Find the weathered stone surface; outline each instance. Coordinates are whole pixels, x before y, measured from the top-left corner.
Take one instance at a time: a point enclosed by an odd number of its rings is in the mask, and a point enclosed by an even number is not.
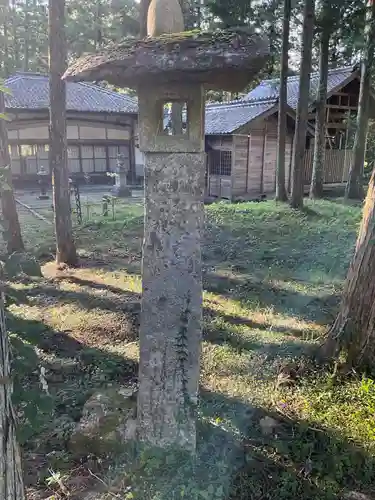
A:
[[[39,263],[33,255],[27,253],[21,252],[14,252],[6,261],[4,265],[4,270],[8,277],[11,278],[21,275],[25,275],[38,277],[42,277],[41,267]]]
[[[211,32],[192,31],[174,34],[166,34],[153,38],[147,38],[143,40],[129,39],[118,45],[114,45],[96,54],[84,56],[67,69],[64,77],[79,81],[105,80],[115,85],[133,87],[152,82],[159,85],[165,84],[169,85],[174,82],[183,83],[205,84],[206,88],[218,88],[228,90],[240,90],[246,86],[264,65],[270,55],[268,39],[248,28],[241,27]]]
[[[140,360],[138,406],[138,436],[156,446],[165,447],[176,445],[194,451],[196,446],[195,413],[198,389],[201,334],[202,296],[200,236],[203,223],[203,205],[205,154],[201,153],[146,154],[145,181],[146,215],[143,254],[143,290],[140,335]]]
[[[147,34],[153,37],[168,33],[178,33],[184,31],[184,22],[182,10],[178,0],[151,0],[148,11],[147,22]]]
[[[138,90],[139,100],[139,129],[140,149],[145,152],[178,153],[190,153],[195,152],[200,153],[204,151],[204,132],[203,128],[204,118],[204,89],[198,85],[194,86],[190,85],[176,85],[170,84],[164,87],[151,86],[148,82],[148,85],[141,86]],[[163,131],[163,110],[162,103],[167,101],[184,102],[187,104],[187,134],[178,136],[172,135],[166,135]]]
[[[129,388],[114,388],[104,389],[96,393],[85,403],[82,414],[82,417],[70,439],[70,447],[72,451],[78,455],[90,453],[100,454],[120,449],[124,442],[135,438],[136,434],[136,388]]]

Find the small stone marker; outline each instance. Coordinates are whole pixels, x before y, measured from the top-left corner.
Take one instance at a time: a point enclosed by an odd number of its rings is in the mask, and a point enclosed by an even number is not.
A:
[[[129,171],[129,167],[128,160],[121,154],[119,154],[117,161],[115,180],[115,185],[112,190],[115,197],[131,197],[131,191],[127,183],[127,176]]]
[[[196,409],[198,392],[201,334],[202,302],[201,253],[200,245],[203,222],[203,205],[206,158],[204,148],[204,97],[206,88],[220,88],[228,90],[241,90],[265,64],[269,53],[268,40],[243,27],[211,33],[192,32],[164,35],[137,41],[129,40],[116,47],[95,55],[84,57],[67,70],[66,76],[77,81],[102,79],[118,86],[135,87],[138,92],[140,149],[145,153],[145,231],[143,253],[139,385],[137,413],[139,439],[151,445],[164,448],[176,446],[192,452],[196,450]],[[167,134],[164,125],[164,110],[176,104],[175,109],[182,110],[182,120],[186,120],[186,127],[172,127],[174,134]]]
[[[41,200],[46,200],[50,198],[47,194],[48,178],[48,173],[44,167],[45,166],[40,166],[40,167],[37,173],[39,181],[40,189],[40,195],[37,197]]]

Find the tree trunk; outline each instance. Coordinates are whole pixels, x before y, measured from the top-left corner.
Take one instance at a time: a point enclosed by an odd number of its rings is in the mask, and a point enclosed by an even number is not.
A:
[[[147,36],[147,20],[148,10],[151,0],[141,0],[140,3],[140,38],[143,38]]]
[[[0,432],[1,436],[0,443],[0,498],[3,500],[25,500],[25,495],[23,481],[21,458],[16,436],[16,426],[14,413],[11,400],[13,389],[11,378],[11,367],[9,351],[9,343],[5,320],[4,301],[4,296],[1,292],[0,299]]]
[[[101,0],[97,0],[97,8],[95,24],[95,49],[102,47],[103,43],[103,36],[102,15],[102,9]]]
[[[24,248],[14,195],[12,184],[11,164],[8,146],[8,140],[7,129],[5,120],[0,118],[0,165],[1,173],[0,185],[1,205],[4,228],[4,232],[6,236],[7,250],[9,254],[18,251],[23,251]],[[0,91],[0,115],[5,113],[4,93]]]
[[[54,208],[56,240],[56,264],[65,263],[73,266],[77,264],[77,256],[72,231],[69,180],[67,164],[66,110],[66,90],[65,81],[61,79],[65,69],[66,61],[65,16],[65,0],[49,0],[49,35],[50,57],[50,153],[49,158],[53,176],[53,186]]]
[[[327,89],[328,76],[329,54],[329,45],[331,29],[329,10],[329,4],[325,3],[323,7],[324,10],[323,15],[323,24],[320,42],[319,73],[320,73],[317,107],[316,114],[314,151],[312,176],[310,188],[310,199],[321,198],[323,195],[323,186],[324,168],[326,145],[326,111]]]
[[[13,54],[14,62],[13,60],[13,65],[14,69],[18,70],[19,68],[19,64],[20,60],[19,55],[19,41],[17,33],[17,19],[16,4],[16,0],[12,0],[11,18],[12,20],[12,36]]]
[[[327,340],[323,347],[323,353],[326,358],[335,358],[344,350],[347,354],[347,359],[349,366],[362,369],[373,369],[375,365],[375,234],[375,169],[372,174],[364,207],[362,221],[356,245],[355,253],[350,265],[345,285],[339,313],[328,334]]]
[[[303,164],[306,145],[306,138],[308,114],[310,79],[312,52],[312,45],[314,25],[314,0],[305,0],[302,41],[301,62],[299,85],[299,97],[297,110],[293,152],[292,173],[291,196],[290,204],[292,208],[302,208],[303,204]]]
[[[363,174],[368,126],[368,115],[371,75],[374,57],[375,43],[375,2],[371,2],[366,29],[366,44],[364,56],[361,67],[361,80],[357,119],[357,129],[355,135],[353,161],[349,173],[348,181],[346,186],[345,199],[363,199],[364,194],[363,185]]]
[[[29,71],[29,53],[30,35],[31,29],[32,29],[30,25],[30,8],[28,0],[26,0],[25,3],[24,10],[25,8],[24,17],[24,55],[23,68],[25,72]]]
[[[5,2],[3,6],[0,9],[0,13],[2,13],[3,25],[4,49],[3,47],[4,53],[3,51],[4,56],[3,67],[4,68],[3,75],[6,79],[9,76],[10,72],[9,43],[8,25],[9,21],[9,7],[8,2]]]
[[[289,40],[291,9],[291,0],[284,0],[283,34],[282,39],[282,46],[280,78],[279,106],[278,123],[278,148],[276,182],[276,201],[287,201],[287,194],[285,184],[285,150],[287,127],[287,87],[288,65]]]

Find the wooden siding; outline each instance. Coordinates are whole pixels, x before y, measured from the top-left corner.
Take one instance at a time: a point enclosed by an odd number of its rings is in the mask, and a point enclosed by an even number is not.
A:
[[[245,127],[241,127],[241,134],[233,134],[233,158],[232,181],[232,196],[238,196],[249,194],[257,195],[262,193],[271,194],[275,192],[276,174],[277,150],[277,122],[276,117],[272,116],[260,121],[255,121]],[[289,132],[286,138],[285,161],[286,187],[289,183],[290,165],[293,137]]]
[[[240,136],[233,136],[233,151],[232,178],[232,196],[240,195],[247,192],[247,176],[248,172],[249,150],[249,136],[242,135]]]
[[[211,148],[218,150],[232,150],[232,174],[230,184],[227,177],[208,175],[207,180],[207,190],[209,195],[219,197],[230,198],[244,195],[257,196],[262,193],[271,195],[275,192],[276,182],[277,142],[277,120],[275,116],[270,116],[264,119],[255,120],[231,136],[217,136],[209,137],[208,142]],[[288,189],[289,182],[293,137],[288,129],[285,152],[285,181]]]
[[[258,131],[254,131],[250,136],[250,141],[249,162],[247,190],[248,193],[260,193],[262,189],[262,171],[263,157],[265,153],[266,142],[265,137],[265,130],[260,130]]]
[[[323,182],[327,184],[338,184],[346,182],[348,178],[349,169],[353,158],[353,151],[348,149],[340,150],[331,149],[333,150],[326,150],[324,170],[324,177]],[[308,186],[311,182],[314,150],[310,149],[305,152],[304,163],[304,184]]]

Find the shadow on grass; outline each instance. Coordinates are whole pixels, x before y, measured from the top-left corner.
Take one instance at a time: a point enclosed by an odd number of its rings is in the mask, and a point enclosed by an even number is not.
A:
[[[350,489],[372,495],[375,482],[375,459],[363,449],[335,433],[304,421],[296,421],[263,408],[256,408],[240,400],[201,389],[201,418],[198,427],[198,454],[194,463],[172,462],[168,459],[167,467],[161,459],[143,462],[143,485],[149,493],[142,498],[157,498],[158,493],[167,491],[168,495],[184,492],[188,499],[275,500],[334,500]],[[25,450],[47,454],[54,450],[66,450],[71,425],[80,418],[83,404],[94,391],[109,384],[122,384],[136,380],[137,363],[97,348],[91,348],[63,333],[57,332],[42,322],[25,320],[8,312],[8,325],[11,335],[14,356],[15,404],[27,418],[21,418],[20,440]],[[39,376],[40,364],[45,368],[49,392],[48,396],[41,390]],[[261,423],[267,417],[273,420],[273,428],[264,433]],[[262,344],[251,343],[240,347],[248,349],[262,349]],[[51,465],[47,457],[44,470],[34,480],[41,479]],[[40,353],[38,357],[35,352],[36,347]]]
[[[50,298],[56,299],[56,305],[71,304],[80,305],[82,309],[88,311],[97,309],[122,313],[127,320],[131,332],[128,336],[128,340],[135,340],[138,336],[140,301],[139,294],[128,292],[118,288],[78,278],[73,278],[74,283],[90,287],[96,290],[108,290],[118,295],[113,298],[98,297],[88,292],[80,291],[64,291],[49,284],[37,285],[25,290],[16,289],[7,284],[7,294],[10,299],[18,304],[26,303],[43,307],[44,304],[50,305]],[[226,314],[209,307],[204,307],[204,339],[216,345],[228,344],[237,351],[256,351],[267,355],[268,359],[276,357],[287,357],[301,355],[316,348],[301,340],[292,339],[281,343],[277,342],[262,342],[261,338],[250,338],[237,329],[238,326],[245,326],[254,329],[272,332],[278,334],[288,334],[292,337],[303,337],[304,331],[283,327],[274,327],[267,323],[259,323],[243,317]],[[28,321],[18,318],[18,324],[24,322],[28,342],[36,344],[43,350],[47,350],[55,348],[56,352],[79,352],[83,349],[80,342],[69,336],[69,332],[61,333],[53,332],[46,326],[46,334],[40,330],[39,322]],[[97,327],[103,334],[103,342],[106,336],[105,323]],[[72,280],[68,276],[66,280]],[[111,336],[109,330],[107,334]]]
[[[218,325],[205,321],[203,331],[203,339],[215,345],[228,345],[239,354],[245,352],[249,353],[251,352],[260,355],[266,355],[267,362],[271,363],[274,359],[289,360],[299,358],[313,357],[317,348],[317,344],[309,342],[286,337],[281,341],[262,341],[262,336],[249,337],[231,327],[231,324],[227,322],[227,316],[214,311],[210,319],[223,318],[227,323]],[[246,324],[251,327],[263,330],[267,330],[267,325],[252,322]],[[230,370],[234,373],[248,372],[249,367],[241,367],[239,372],[237,368],[234,367]],[[238,325],[237,319],[243,319],[231,316],[230,319],[234,320],[234,326]],[[272,332],[279,333],[277,329],[272,329]],[[300,336],[303,332],[298,331]]]
[[[214,419],[221,415],[225,422],[226,416],[231,415],[234,428],[238,427],[238,420],[242,415],[242,421],[239,426],[243,433],[241,442],[243,463],[231,479],[231,490],[228,498],[232,500],[288,500],[292,499],[307,500],[331,500],[341,498],[345,492],[355,491],[370,495],[375,494],[375,458],[364,449],[329,429],[320,428],[307,421],[298,421],[268,410],[249,406],[238,400],[220,394],[202,391],[202,406],[204,416]],[[263,426],[264,421],[273,424],[268,427]]]
[[[57,281],[68,282],[73,283],[79,286],[88,287],[96,290],[103,291],[108,291],[114,294],[122,295],[124,298],[128,295],[132,296],[137,294],[132,294],[128,292],[123,289],[104,283],[99,283],[94,281],[81,278],[74,276],[69,275],[67,276],[58,276],[54,279]],[[141,297],[138,294],[138,299]]]
[[[98,296],[92,293],[84,291],[68,290],[62,290],[45,281],[41,282],[31,280],[25,281],[24,279],[24,284],[32,285],[31,287],[23,290],[14,288],[11,283],[5,284],[5,292],[8,298],[8,302],[14,302],[18,304],[27,304],[32,303],[35,305],[39,301],[42,307],[44,298],[55,298],[56,302],[62,305],[68,303],[77,304],[86,310],[101,309],[111,311],[133,312],[139,310],[140,295],[136,293],[127,291],[110,286],[104,285],[89,281],[68,277],[65,281],[71,281],[74,283],[89,287],[103,292],[108,291],[118,296],[109,298],[102,296]]]
[[[73,422],[80,418],[83,405],[93,392],[112,383],[125,384],[135,380],[139,365],[134,361],[99,348],[86,345],[65,333],[56,331],[41,321],[26,320],[7,311],[7,326],[10,333],[14,363],[13,371],[15,379],[15,403],[23,408],[22,414],[25,418],[21,420],[21,443],[28,448],[48,449],[48,435],[54,435],[59,419]],[[48,387],[48,394],[41,389],[40,374],[40,367],[45,368],[45,377]],[[40,442],[40,434],[45,432],[47,437],[44,442]],[[25,403],[29,409],[25,413]]]
[[[219,318],[233,326],[244,326],[256,330],[266,331],[267,330],[271,331],[275,333],[286,334],[291,335],[289,336],[299,337],[303,336],[304,332],[302,329],[298,329],[279,325],[277,326],[267,322],[260,323],[243,316],[233,315],[223,313],[209,307],[205,307],[204,312],[205,316],[212,319]]]
[[[254,305],[258,308],[263,309],[272,308],[275,312],[304,319],[308,321],[313,321],[319,324],[325,325],[330,323],[334,318],[334,312],[340,301],[340,296],[335,294],[320,296],[316,296],[280,288],[265,281],[259,282],[255,282],[246,278],[221,276],[214,273],[207,273],[204,278],[204,286],[207,291],[219,294],[230,299],[239,301],[242,306],[251,309]]]
[[[197,449],[194,457],[176,450],[163,450],[136,445],[131,449],[125,451],[112,468],[114,491],[122,498],[121,493],[132,492],[134,498],[150,500],[173,498],[186,498],[194,500],[331,500],[343,498],[343,494],[354,491],[370,495],[374,492],[375,460],[367,451],[328,429],[319,428],[306,421],[298,421],[260,407],[254,407],[235,398],[201,389],[201,393],[199,417],[197,427]]]

